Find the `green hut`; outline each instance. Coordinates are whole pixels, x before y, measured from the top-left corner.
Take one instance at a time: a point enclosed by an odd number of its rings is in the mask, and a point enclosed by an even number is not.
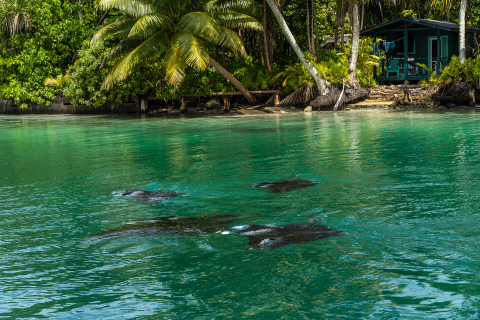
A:
[[[393,20],[361,31],[359,36],[367,36],[375,39],[380,38],[384,40],[374,43],[376,53],[383,58],[379,61],[381,70],[380,76],[375,69],[374,76],[377,81],[416,81],[428,78],[428,71],[416,64],[419,63],[425,64],[437,74],[441,73],[442,68],[447,65],[453,55],[459,56],[459,27],[457,23],[407,17]],[[473,39],[473,34],[480,32],[479,28],[466,27],[466,52],[467,58],[472,55]]]

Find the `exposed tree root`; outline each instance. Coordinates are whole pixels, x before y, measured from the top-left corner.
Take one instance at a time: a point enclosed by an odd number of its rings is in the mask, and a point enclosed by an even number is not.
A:
[[[276,105],[280,107],[285,106],[289,106],[304,105],[315,98],[317,95],[318,91],[316,87],[312,87],[309,85],[304,85],[288,96],[278,104]]]

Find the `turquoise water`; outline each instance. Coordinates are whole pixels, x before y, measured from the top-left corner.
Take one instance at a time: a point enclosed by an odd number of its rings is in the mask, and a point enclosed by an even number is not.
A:
[[[480,188],[480,114],[472,112],[419,113],[355,112],[281,116],[198,118],[129,118],[102,116],[0,116],[0,318],[51,319],[313,319],[471,319],[480,317]],[[269,251],[248,250],[248,238],[235,234],[223,235],[134,237],[111,240],[89,246],[84,239],[93,234],[121,226],[124,220],[173,215],[195,217],[220,214],[256,214],[233,225],[253,223],[278,225],[305,222],[311,217],[322,218],[324,224],[349,234],[284,247]],[[284,179],[293,176],[316,181],[318,185],[277,195],[265,189],[251,188],[254,183]],[[188,194],[150,206],[118,194],[125,189],[168,190]]]

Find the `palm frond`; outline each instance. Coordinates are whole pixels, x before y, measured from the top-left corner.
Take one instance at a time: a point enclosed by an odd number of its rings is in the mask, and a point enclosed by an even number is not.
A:
[[[103,10],[113,9],[113,8],[124,11],[130,15],[134,17],[138,18],[150,13],[156,12],[156,8],[152,4],[150,1],[146,0],[147,1],[137,0],[101,0],[97,2],[98,9]]]
[[[181,82],[185,75],[185,70],[187,66],[183,57],[177,45],[174,45],[165,53],[162,67],[166,72],[166,78],[167,82],[171,85],[175,85]]]
[[[190,12],[181,17],[177,25],[181,28],[191,32],[196,35],[205,39],[212,42],[218,37],[218,24],[214,21],[209,13],[201,12]]]
[[[221,25],[232,29],[237,28],[252,29],[250,30],[262,31],[262,24],[252,17],[245,14],[234,12],[221,12],[213,14],[214,16]]]
[[[46,78],[44,81],[44,85],[47,86],[57,87],[58,85],[58,83],[56,79],[52,78]]]
[[[241,39],[238,35],[237,33],[230,29],[220,26],[219,29],[219,35],[217,39],[216,40],[216,44],[228,47],[238,52],[242,55],[246,55],[246,52],[243,43]]]
[[[167,16],[163,14],[159,13],[151,13],[144,16],[137,20],[131,29],[128,37],[134,37],[145,38],[152,35],[160,30],[169,29],[173,29],[174,25],[173,21]]]
[[[101,42],[107,38],[110,37],[118,39],[122,39],[128,36],[132,28],[136,24],[137,19],[123,19],[125,20],[116,21],[104,27],[97,32],[90,41],[90,46],[96,43]]]
[[[164,30],[159,32],[148,38],[121,59],[112,69],[106,77],[102,85],[102,89],[109,89],[113,84],[126,78],[134,69],[137,65],[143,62],[157,58],[161,54],[166,51],[166,44],[168,44],[167,36]]]
[[[138,38],[134,38],[130,39],[126,39],[122,41],[113,47],[103,59],[102,61],[102,65],[100,66],[104,67],[109,61],[114,61],[118,59],[119,58],[123,57],[134,50],[136,48],[143,43],[143,40],[137,39]]]
[[[0,3],[0,28],[9,33],[12,37],[21,33],[21,32],[30,30],[31,26],[31,19],[29,11],[29,3],[24,0],[5,0]]]
[[[209,56],[208,53],[208,49],[206,43],[192,33],[191,31],[185,30],[180,32],[175,36],[173,41],[177,44],[178,49],[184,59],[186,64],[198,70],[202,71],[206,69],[209,65],[208,60]]]
[[[262,11],[261,6],[254,0],[213,0],[205,3],[205,10],[211,12],[228,12],[232,11],[239,12],[255,16],[260,14]]]

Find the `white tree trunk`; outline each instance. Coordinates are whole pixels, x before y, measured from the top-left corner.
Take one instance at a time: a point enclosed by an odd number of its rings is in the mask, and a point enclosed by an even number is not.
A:
[[[459,33],[460,37],[459,52],[459,56],[461,64],[463,65],[466,57],[465,35],[465,22],[466,12],[467,0],[461,0],[460,9]]]
[[[267,1],[277,20],[282,31],[285,36],[302,63],[310,74],[314,80],[317,85],[318,91],[321,95],[325,95],[327,93],[327,89],[323,80],[318,73],[318,71],[306,58],[304,54],[298,45],[294,37],[290,31],[282,15],[274,1],[275,0],[265,0]]]
[[[359,46],[359,36],[360,30],[359,19],[359,0],[352,0],[353,10],[352,25],[353,23],[352,34],[353,32],[352,39],[352,52],[350,60],[349,69],[349,82],[352,86],[355,81],[356,72],[358,56]]]

